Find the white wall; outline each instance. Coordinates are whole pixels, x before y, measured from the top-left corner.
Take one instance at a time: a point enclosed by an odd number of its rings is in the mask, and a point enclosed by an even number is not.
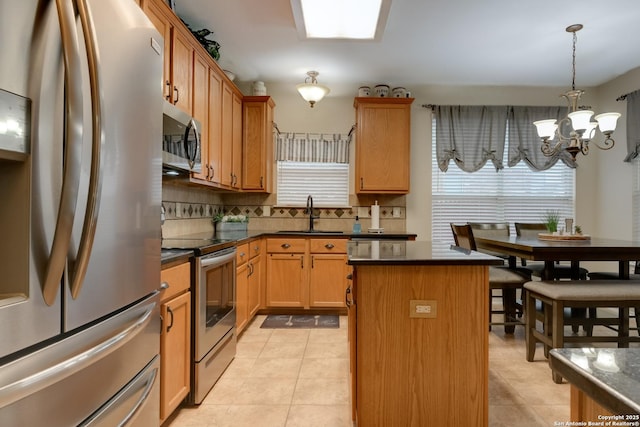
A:
[[[581,88],[586,90],[582,104],[591,106],[598,112],[615,110],[624,114],[615,133],[616,145],[611,151],[601,151],[594,147],[588,156],[580,155],[576,179],[576,224],[581,225],[585,232],[597,236],[616,238],[629,238],[631,230],[631,201],[632,165],[621,162],[626,153],[625,124],[626,103],[614,101],[618,96],[640,88],[640,69],[636,69],[598,88]],[[412,107],[411,192],[407,197],[407,232],[417,233],[420,240],[431,240],[431,112],[422,104],[457,105],[566,105],[560,95],[570,87],[539,88],[535,87],[462,87],[424,86],[420,87],[407,87],[416,99]],[[276,85],[267,83],[268,92],[276,102],[275,119],[280,131],[339,132],[348,132],[355,122],[355,111],[353,107],[353,97],[333,97],[329,95],[312,109],[302,99],[293,87]],[[354,96],[358,90],[354,87]]]

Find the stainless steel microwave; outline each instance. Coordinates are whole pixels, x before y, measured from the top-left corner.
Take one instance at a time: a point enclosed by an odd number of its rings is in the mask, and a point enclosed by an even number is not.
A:
[[[165,101],[163,108],[163,151],[162,155],[163,159],[163,169],[179,173],[192,172],[201,173],[201,152],[200,123],[195,119],[172,104]]]

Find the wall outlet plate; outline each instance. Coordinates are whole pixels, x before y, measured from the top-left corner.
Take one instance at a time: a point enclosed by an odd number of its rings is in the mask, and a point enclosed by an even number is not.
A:
[[[370,208],[367,206],[361,207],[363,206],[359,207],[358,208],[358,214],[357,214],[359,218],[368,218],[370,217],[369,210]]]
[[[437,318],[437,300],[410,300],[410,309],[409,318]]]
[[[392,217],[395,218],[401,218],[402,214],[401,208],[399,207],[393,207],[392,212]]]

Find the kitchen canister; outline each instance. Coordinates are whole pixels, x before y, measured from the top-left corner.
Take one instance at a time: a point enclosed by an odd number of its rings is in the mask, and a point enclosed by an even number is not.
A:
[[[267,94],[267,90],[265,85],[264,82],[260,81],[254,81],[252,87],[253,95],[256,96],[266,96]]]
[[[374,92],[377,97],[389,97],[389,93],[390,89],[388,85],[380,84],[382,85],[376,85],[374,88]]]
[[[405,97],[407,92],[405,88],[403,87],[396,87],[392,89],[392,97],[397,98],[403,98]]]
[[[361,97],[369,97],[371,94],[371,88],[368,86],[361,86],[358,90],[358,96]]]

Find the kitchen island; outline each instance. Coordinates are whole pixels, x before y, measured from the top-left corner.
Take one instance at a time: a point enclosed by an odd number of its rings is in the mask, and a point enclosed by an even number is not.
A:
[[[347,291],[347,303],[349,307],[349,330],[353,419],[360,426],[488,426],[488,266],[503,264],[500,258],[452,247],[448,244],[422,241],[382,241],[351,241],[348,245],[348,262],[353,268],[352,284]]]

